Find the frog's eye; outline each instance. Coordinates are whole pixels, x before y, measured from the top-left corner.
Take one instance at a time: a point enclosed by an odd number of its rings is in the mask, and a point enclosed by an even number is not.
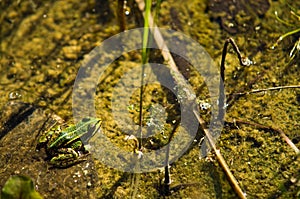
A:
[[[90,118],[84,118],[83,117],[82,122],[86,122],[90,121]]]

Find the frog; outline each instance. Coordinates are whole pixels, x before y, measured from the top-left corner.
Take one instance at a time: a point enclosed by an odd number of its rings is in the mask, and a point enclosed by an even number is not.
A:
[[[44,147],[46,151],[47,155],[50,160],[49,163],[55,167],[61,167],[59,168],[68,167],[86,160],[86,156],[90,153],[85,147],[88,143],[89,139],[95,135],[100,129],[101,123],[102,123],[101,119],[92,117],[85,117],[75,124],[69,125],[65,125],[66,127],[62,125],[55,125],[48,131],[41,135],[38,141],[38,148]]]

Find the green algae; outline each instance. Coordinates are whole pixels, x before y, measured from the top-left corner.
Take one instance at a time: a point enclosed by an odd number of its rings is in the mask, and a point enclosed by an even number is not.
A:
[[[100,25],[99,18],[104,13],[97,13],[96,3],[91,0],[86,2],[72,1],[37,1],[18,1],[3,5],[5,9],[1,17],[1,49],[0,106],[11,100],[18,100],[32,103],[54,112],[67,120],[72,120],[72,103],[71,99],[72,87],[78,70],[85,55],[107,38],[117,33],[119,28],[116,24],[115,17]],[[289,59],[288,54],[296,38],[296,34],[285,40],[274,50],[270,49],[279,36],[293,29],[277,21],[273,12],[277,11],[279,16],[284,19],[290,19],[289,8],[284,1],[271,1],[271,6],[264,16],[256,19],[252,27],[246,32],[238,32],[233,35],[220,28],[219,24],[211,19],[211,13],[207,12],[207,0],[181,2],[177,1],[164,1],[161,6],[158,24],[161,27],[174,28],[188,35],[201,44],[219,65],[224,39],[230,36],[234,38],[243,53],[250,57],[255,64],[249,67],[241,67],[234,53],[230,51],[226,61],[225,84],[227,96],[242,89],[246,91],[254,89],[285,85],[299,85],[299,61],[288,65]],[[220,149],[241,187],[247,194],[248,198],[296,198],[300,196],[299,175],[299,158],[276,132],[261,130],[249,125],[225,126],[218,144]],[[299,131],[300,127],[299,89],[286,89],[246,95],[232,101],[227,110],[226,121],[232,122],[236,119],[255,122],[282,129],[295,144],[300,147]],[[167,198],[237,198],[228,183],[225,175],[212,154],[207,159],[199,160],[199,151],[197,141],[182,157],[171,165],[172,193]],[[104,133],[120,148],[129,151],[134,151],[132,143],[123,141],[125,136],[114,121],[111,112],[111,101],[114,87],[125,72],[139,64],[141,60],[140,52],[131,52],[123,56],[106,71],[97,88],[96,97],[96,112],[104,121]],[[100,160],[96,160],[99,181],[96,198],[128,198],[130,191],[131,178],[129,174],[120,172],[103,165]],[[160,198],[159,189],[163,175],[162,170],[141,174],[137,189],[139,198]],[[145,113],[153,100],[159,102],[167,107],[166,92],[158,85],[150,85],[145,92]],[[203,85],[203,80],[192,71],[189,81],[197,92],[199,99],[206,100],[207,92],[197,90],[199,85]],[[149,150],[162,145],[166,140],[161,136],[153,137],[153,143],[148,145]],[[239,25],[249,21],[249,16],[239,11],[237,18]],[[138,95],[133,95],[131,102],[133,107],[138,107]],[[132,119],[137,121],[138,112],[134,108],[131,112]],[[171,121],[165,128],[166,136],[170,134],[172,127]],[[136,27],[132,22],[134,17],[130,14],[128,27]],[[177,119],[175,109],[168,108],[173,118]],[[299,2],[293,1],[292,6],[299,7]],[[300,22],[294,20],[295,27],[299,27]],[[247,87],[251,81],[255,81],[251,88]],[[116,3],[111,2],[111,11]],[[152,97],[150,93],[158,93]]]

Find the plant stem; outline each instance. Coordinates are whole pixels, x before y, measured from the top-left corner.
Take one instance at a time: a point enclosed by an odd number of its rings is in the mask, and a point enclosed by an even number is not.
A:
[[[125,18],[124,5],[125,7],[124,2],[125,4],[124,0],[118,0],[118,5],[117,10],[118,20],[119,24],[120,32],[124,31],[126,27],[126,22]]]
[[[143,101],[144,83],[144,78],[145,64],[146,64],[148,59],[147,52],[148,51],[147,49],[149,34],[149,20],[148,20],[151,13],[151,0],[144,0],[146,1],[144,23],[143,39],[142,50],[142,66],[141,79],[140,94],[139,113],[140,113],[139,118],[139,132],[140,136],[139,139],[139,143],[138,150],[141,151],[142,147],[142,135],[143,109]]]
[[[220,69],[220,75],[219,92],[220,90],[219,99],[219,111],[218,118],[219,120],[223,120],[225,113],[225,95],[224,91],[225,73],[225,63],[227,52],[228,46],[230,43],[233,47],[233,50],[236,52],[241,66],[248,66],[252,64],[252,63],[247,57],[243,57],[241,54],[239,49],[235,42],[232,38],[227,38],[225,41],[223,49],[222,54]]]

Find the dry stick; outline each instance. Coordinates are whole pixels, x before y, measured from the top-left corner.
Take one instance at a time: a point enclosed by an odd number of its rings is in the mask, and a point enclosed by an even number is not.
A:
[[[154,29],[151,29],[152,33],[157,44],[159,49],[165,49],[161,51],[162,57],[163,55],[164,60],[168,61],[170,68],[175,72],[171,75],[175,75],[173,77],[178,84],[182,86],[185,86],[186,84],[183,77],[179,71],[172,56],[169,51],[161,34],[159,30],[155,24],[151,15],[149,15],[149,27],[151,27]],[[211,138],[211,133],[205,126],[205,122],[198,114],[197,110],[195,108],[193,111],[200,124],[204,131],[212,148],[216,154],[217,158],[218,161],[224,170],[228,178],[231,183],[233,188],[237,194],[240,198],[245,199],[245,195],[239,186],[237,181],[231,172],[225,160],[218,149],[216,147],[212,137]],[[145,17],[144,9],[145,5],[143,0],[136,0],[136,2],[141,12],[143,12],[143,16]],[[239,59],[242,64],[247,63],[248,63],[249,60],[244,59],[243,57],[239,57]],[[236,52],[240,52],[239,51],[236,45],[233,45],[235,49]],[[228,42],[234,44],[233,40],[229,38]],[[192,96],[194,95],[189,95],[189,93],[187,93],[187,98],[188,96]],[[225,51],[224,57],[226,56],[226,52]],[[238,53],[238,56],[240,56],[240,53]],[[221,74],[222,77],[225,74]],[[185,91],[188,92],[188,89]]]
[[[221,166],[225,172],[233,188],[237,194],[241,199],[246,199],[245,193],[242,191],[239,185],[239,184],[230,170],[225,160],[220,152],[219,148],[218,150],[211,135],[211,132],[205,126],[205,121],[201,118],[196,110],[193,110],[194,113],[201,126],[204,131],[204,132],[207,137],[209,143],[211,147],[215,153],[218,161]]]
[[[300,88],[300,85],[291,85],[287,86],[284,86],[272,87],[264,89],[257,89],[246,92],[240,93],[242,92],[238,93],[234,93],[234,95],[246,95],[248,94],[261,92],[268,91],[278,90],[282,89],[295,88]]]
[[[126,28],[125,11],[124,13],[125,1],[123,0],[118,0],[117,12],[120,31],[121,32],[123,32]]]
[[[258,128],[268,130],[272,130],[278,132],[281,136],[294,151],[298,154],[300,153],[299,149],[297,147],[288,137],[281,129],[267,126],[261,124],[255,123],[239,120],[235,120],[236,123],[246,124],[250,125],[255,126]],[[241,93],[234,93],[234,95],[238,95],[241,96],[253,93],[255,93],[269,91],[284,89],[296,88],[300,88],[300,85],[291,85],[287,86],[284,86],[272,87],[264,89],[257,89],[250,91]]]
[[[235,119],[233,123],[237,123],[242,124],[251,125],[263,130],[272,131],[278,132],[280,135],[287,143],[295,152],[298,156],[300,154],[300,150],[297,147],[286,135],[281,129],[274,127],[264,125],[257,123],[247,121],[239,120]]]

